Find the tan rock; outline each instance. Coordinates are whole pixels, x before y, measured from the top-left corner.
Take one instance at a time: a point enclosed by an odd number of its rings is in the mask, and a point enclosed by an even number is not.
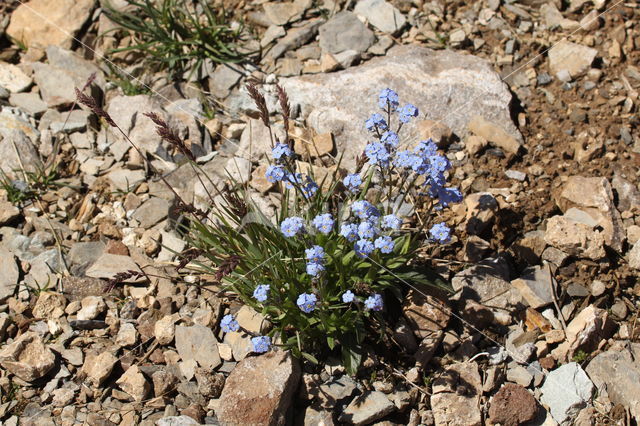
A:
[[[450,318],[450,310],[444,302],[430,295],[426,296],[411,289],[407,295],[403,304],[403,314],[411,326],[415,335],[421,340],[445,328]]]
[[[130,347],[135,345],[138,341],[138,333],[133,323],[122,323],[119,330],[115,340],[117,344],[123,347]]]
[[[0,352],[0,365],[5,369],[25,381],[34,381],[46,375],[55,365],[55,357],[53,353],[44,343],[39,335],[35,332],[27,332],[21,336],[12,343],[4,347]]]
[[[451,129],[447,125],[437,121],[425,119],[417,122],[416,124],[419,134],[420,140],[432,139],[439,147],[446,147],[451,143],[453,134]]]
[[[90,16],[95,6],[95,0],[33,0],[21,5],[11,14],[11,20],[6,32],[8,36],[30,48],[43,49],[50,45],[55,45],[65,48],[71,48],[75,36]]]
[[[107,308],[103,298],[100,296],[88,296],[82,299],[81,304],[82,308],[77,314],[77,319],[82,320],[92,320],[96,318],[104,312]]]
[[[32,79],[21,70],[18,66],[0,61],[0,85],[12,93],[17,93],[26,90],[32,83]]]
[[[109,352],[103,352],[97,355],[94,351],[87,354],[82,370],[83,374],[86,375],[87,381],[92,385],[99,388],[103,382],[109,377],[112,372],[115,365],[119,360]]]
[[[466,207],[466,227],[467,233],[474,235],[480,234],[494,223],[496,213],[499,208],[496,198],[491,194],[487,192],[478,192],[480,193],[469,194],[464,200]]]
[[[219,400],[219,405],[216,411],[217,418],[223,424],[255,424],[284,425],[287,411],[298,388],[300,376],[300,369],[297,360],[293,358],[289,352],[277,351],[254,357],[246,358],[237,365],[227,379],[226,383]]]
[[[154,328],[154,335],[159,344],[164,345],[168,345],[173,341],[175,334],[175,322],[179,319],[179,314],[175,314],[171,315],[168,315],[162,318],[155,323]]]
[[[594,230],[592,227],[563,216],[552,216],[547,221],[547,228],[545,234],[545,241],[550,245],[572,255],[596,260],[605,257],[606,253],[604,249],[604,238],[601,232]]]
[[[468,126],[469,131],[478,136],[480,136],[510,154],[517,154],[521,148],[522,143],[508,133],[503,128],[496,124],[487,120],[483,116],[476,115],[469,121]]]
[[[624,229],[620,215],[615,206],[613,192],[609,181],[602,177],[593,177],[571,176],[554,195],[556,203],[563,212],[567,212],[572,207],[576,207],[590,215],[603,229],[603,235],[605,243],[617,251],[621,251],[625,236]]]
[[[566,41],[560,41],[549,50],[548,54],[550,70],[554,75],[563,70],[568,71],[572,78],[579,77],[587,72],[597,55],[598,51],[592,48],[578,44]]]
[[[431,404],[436,425],[453,425],[480,426],[482,422],[480,404],[480,398],[482,391],[482,384],[476,362],[466,362],[448,366],[442,374],[433,383],[433,393],[431,397]],[[458,392],[459,387],[463,387],[465,392]]]
[[[146,398],[151,390],[151,386],[142,373],[137,365],[132,365],[116,382],[121,389],[132,397],[136,402],[140,402]]]
[[[37,302],[32,310],[33,318],[46,319],[53,319],[61,317],[65,313],[66,299],[64,295],[52,292],[44,292],[39,295]]]
[[[258,192],[265,193],[272,189],[275,185],[267,180],[265,174],[267,170],[268,166],[266,165],[260,165],[253,171],[251,175],[250,186],[257,190]]]

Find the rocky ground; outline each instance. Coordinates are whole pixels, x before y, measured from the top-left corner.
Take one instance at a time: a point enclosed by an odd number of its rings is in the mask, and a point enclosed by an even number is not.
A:
[[[0,3],[0,167],[8,176],[0,197],[0,416],[3,424],[322,424],[501,425],[532,424],[636,424],[640,418],[640,326],[637,322],[640,292],[640,136],[637,129],[640,41],[638,4],[611,0],[428,2],[417,0],[223,2],[247,27],[246,49],[260,52],[244,65],[205,64],[189,82],[172,84],[163,73],[147,74],[134,54],[109,56],[114,63],[149,86],[127,85],[105,65],[104,53],[131,40],[116,33],[96,37],[114,27],[95,0],[35,0]],[[366,143],[361,123],[373,111],[376,92],[388,86],[421,109],[420,119],[404,136],[435,139],[455,166],[451,179],[464,190],[465,202],[442,217],[455,226],[456,240],[445,247],[424,246],[424,254],[452,284],[457,294],[445,299],[410,291],[386,340],[373,346],[359,377],[349,377],[331,357],[318,367],[302,364],[282,351],[251,355],[245,333],[219,333],[219,317],[233,311],[244,328],[255,333],[264,325],[259,314],[218,293],[219,288],[206,276],[176,272],[175,254],[188,247],[175,228],[174,196],[157,177],[162,173],[184,199],[200,207],[206,203],[206,190],[182,157],[156,135],[153,124],[140,114],[154,111],[180,131],[208,175],[224,186],[226,170],[250,187],[251,196],[268,214],[278,200],[263,177],[268,138],[243,85],[249,77],[259,80],[273,106],[276,81],[288,91],[296,120],[294,135],[302,166],[324,173],[335,164],[335,153],[345,151],[348,166]],[[103,121],[75,104],[74,87],[82,87],[93,72],[97,76],[91,89],[117,123],[141,147],[150,164]],[[146,278],[133,277],[111,289],[108,283],[115,273],[145,270]],[[25,181],[35,193],[20,202],[8,200],[24,193]],[[39,168],[55,166],[56,175],[46,180]]]

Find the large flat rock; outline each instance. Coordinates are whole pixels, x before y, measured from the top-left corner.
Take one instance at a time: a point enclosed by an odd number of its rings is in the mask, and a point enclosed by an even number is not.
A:
[[[363,123],[373,112],[378,112],[377,98],[380,91],[388,87],[399,93],[401,104],[410,102],[420,109],[420,117],[440,121],[447,125],[460,137],[466,136],[468,124],[474,116],[479,115],[498,126],[521,143],[522,136],[510,118],[510,104],[512,97],[507,87],[487,61],[474,56],[461,54],[450,51],[435,51],[417,46],[398,46],[391,49],[385,57],[375,58],[362,65],[335,73],[311,75],[283,79],[281,83],[288,93],[292,105],[300,105],[302,118],[319,133],[333,133],[340,151],[344,151],[348,165],[362,151],[367,142],[368,136]],[[403,129],[401,136],[418,135],[414,122]],[[259,152],[261,148],[254,145],[254,152]]]

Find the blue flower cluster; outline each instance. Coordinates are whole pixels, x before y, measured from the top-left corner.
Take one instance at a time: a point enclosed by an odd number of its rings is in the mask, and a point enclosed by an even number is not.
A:
[[[270,289],[270,285],[266,284],[259,284],[255,289],[253,293],[253,296],[257,301],[262,302],[266,301],[268,296],[268,293]]]
[[[260,353],[264,353],[268,351],[271,347],[271,338],[268,336],[259,336],[255,337],[252,337],[251,340],[253,352]]]
[[[294,153],[288,145],[284,143],[276,143],[272,150],[272,157],[276,163],[275,165],[270,165],[265,172],[265,176],[268,182],[272,183],[283,182],[287,189],[298,189],[303,195],[307,199],[311,198],[315,195],[319,188],[317,184],[308,176],[300,173],[293,173],[289,171],[293,169],[290,159],[294,158]]]
[[[321,246],[315,245],[310,248],[305,250],[307,262],[306,268],[307,274],[313,277],[317,277],[319,274],[325,270],[324,262],[325,254],[324,250]]]
[[[297,305],[303,312],[308,313],[312,312],[315,308],[317,301],[316,295],[312,293],[308,294],[307,293],[303,293],[299,295],[297,301]]]
[[[354,215],[354,219],[359,219],[360,223],[350,222],[343,223],[340,230],[340,235],[350,242],[355,242],[354,247],[355,253],[362,258],[369,256],[376,249],[385,254],[392,253],[394,246],[393,239],[387,235],[381,235],[382,231],[387,230],[396,230],[400,228],[401,223],[401,219],[394,215],[381,216],[378,209],[366,200],[358,200],[351,204],[351,211]]]
[[[233,315],[228,314],[223,317],[220,323],[220,327],[222,331],[226,333],[238,331],[239,329],[239,325],[237,321],[233,316]]]

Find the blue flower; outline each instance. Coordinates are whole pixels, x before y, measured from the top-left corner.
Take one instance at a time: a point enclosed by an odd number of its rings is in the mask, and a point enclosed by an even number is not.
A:
[[[294,184],[300,186],[303,182],[303,177],[301,173],[294,173],[296,174],[287,173],[285,177],[283,178],[285,185],[286,189],[294,189]]]
[[[306,270],[307,274],[313,277],[316,277],[325,270],[325,268],[323,264],[314,262],[308,262],[306,266]]]
[[[399,118],[400,122],[404,123],[408,123],[412,117],[417,117],[419,112],[418,111],[417,107],[411,104],[407,104],[401,108],[399,112]]]
[[[359,239],[355,244],[354,249],[358,257],[363,258],[367,257],[374,249],[374,245],[371,241],[364,239]]]
[[[447,158],[441,155],[434,155],[429,158],[431,165],[431,173],[432,175],[436,174],[441,173],[451,168],[451,164]]]
[[[349,303],[354,301],[355,299],[355,295],[353,294],[351,290],[347,290],[342,296],[342,301],[345,303]]]
[[[281,160],[283,156],[284,157],[291,157],[293,156],[293,152],[287,144],[283,143],[276,143],[272,150],[272,155],[275,160]]]
[[[390,155],[383,143],[377,142],[372,142],[367,144],[365,148],[365,154],[369,160],[369,164],[379,164],[383,166],[387,165],[389,161]]]
[[[346,223],[341,226],[340,235],[344,237],[349,241],[351,242],[355,241],[358,237],[357,230],[358,232],[358,225],[349,223]]]
[[[363,222],[358,226],[358,234],[360,238],[365,239],[373,238],[375,236],[376,232],[375,227],[369,222]]]
[[[396,132],[391,131],[387,131],[381,136],[380,140],[381,142],[390,146],[394,148],[398,146],[399,141],[399,137]]]
[[[418,157],[407,150],[397,151],[395,155],[394,164],[398,167],[411,168],[414,163],[416,158],[419,159]]]
[[[303,293],[299,295],[296,303],[301,310],[306,313],[309,313],[313,311],[317,302],[317,298],[315,294],[311,293],[312,294]]]
[[[304,222],[302,218],[293,216],[286,219],[282,221],[281,226],[281,230],[283,234],[287,237],[292,237],[296,235],[304,230]]]
[[[265,175],[268,182],[275,183],[283,180],[287,173],[283,166],[277,165],[270,165],[267,169]]]
[[[372,204],[365,200],[359,200],[352,203],[351,208],[352,212],[360,219],[367,220],[373,217],[379,217],[380,215],[379,211]]]
[[[357,192],[359,188],[359,187],[362,183],[362,179],[360,175],[356,173],[357,174],[350,174],[345,177],[343,181],[343,183],[347,189],[351,191],[352,192]]]
[[[313,220],[313,224],[319,232],[325,234],[329,234],[333,229],[334,223],[335,223],[333,219],[331,214],[327,213],[316,216]]]
[[[392,111],[396,110],[399,104],[399,99],[398,94],[394,91],[390,89],[386,88],[381,91],[378,102],[379,107],[386,110],[389,106]]]
[[[381,311],[383,308],[383,302],[382,297],[381,295],[376,293],[367,298],[364,303],[366,309],[376,311]]]
[[[313,197],[318,190],[319,188],[317,184],[308,176],[305,176],[303,185],[302,185],[301,189],[303,194],[306,199]],[[300,180],[297,181],[300,182]]]
[[[434,240],[440,243],[444,244],[450,241],[450,228],[444,223],[440,223],[433,226],[430,230],[430,234]]]
[[[378,113],[373,113],[370,118],[365,121],[365,126],[368,131],[373,131],[377,128],[379,130],[387,130],[387,124],[382,115]]]
[[[257,353],[265,353],[270,349],[271,345],[271,338],[268,336],[259,336],[255,337],[252,337],[251,340],[253,351]]]
[[[270,289],[270,285],[266,284],[259,284],[255,289],[253,293],[253,296],[257,301],[262,302],[266,301]]]
[[[378,238],[377,238],[374,243],[375,248],[379,249],[382,253],[387,254],[392,252],[394,247],[394,243],[391,237],[389,236],[382,236]]]
[[[392,214],[390,214],[382,217],[381,224],[382,229],[387,229],[398,230],[402,224],[402,220],[396,216]]]
[[[414,153],[423,157],[423,158],[427,158],[437,154],[437,146],[431,138],[424,141],[420,141],[418,145],[414,148]]]
[[[437,197],[438,197],[440,203],[443,207],[447,207],[449,204],[461,202],[463,198],[462,194],[458,188],[439,188]]]
[[[233,316],[233,315],[228,314],[223,317],[220,323],[220,327],[222,331],[226,333],[238,331],[239,329],[239,325],[238,323]]]
[[[325,253],[323,247],[316,245],[315,245],[310,248],[305,250],[306,258],[308,261],[318,263],[322,262],[325,256]]]

